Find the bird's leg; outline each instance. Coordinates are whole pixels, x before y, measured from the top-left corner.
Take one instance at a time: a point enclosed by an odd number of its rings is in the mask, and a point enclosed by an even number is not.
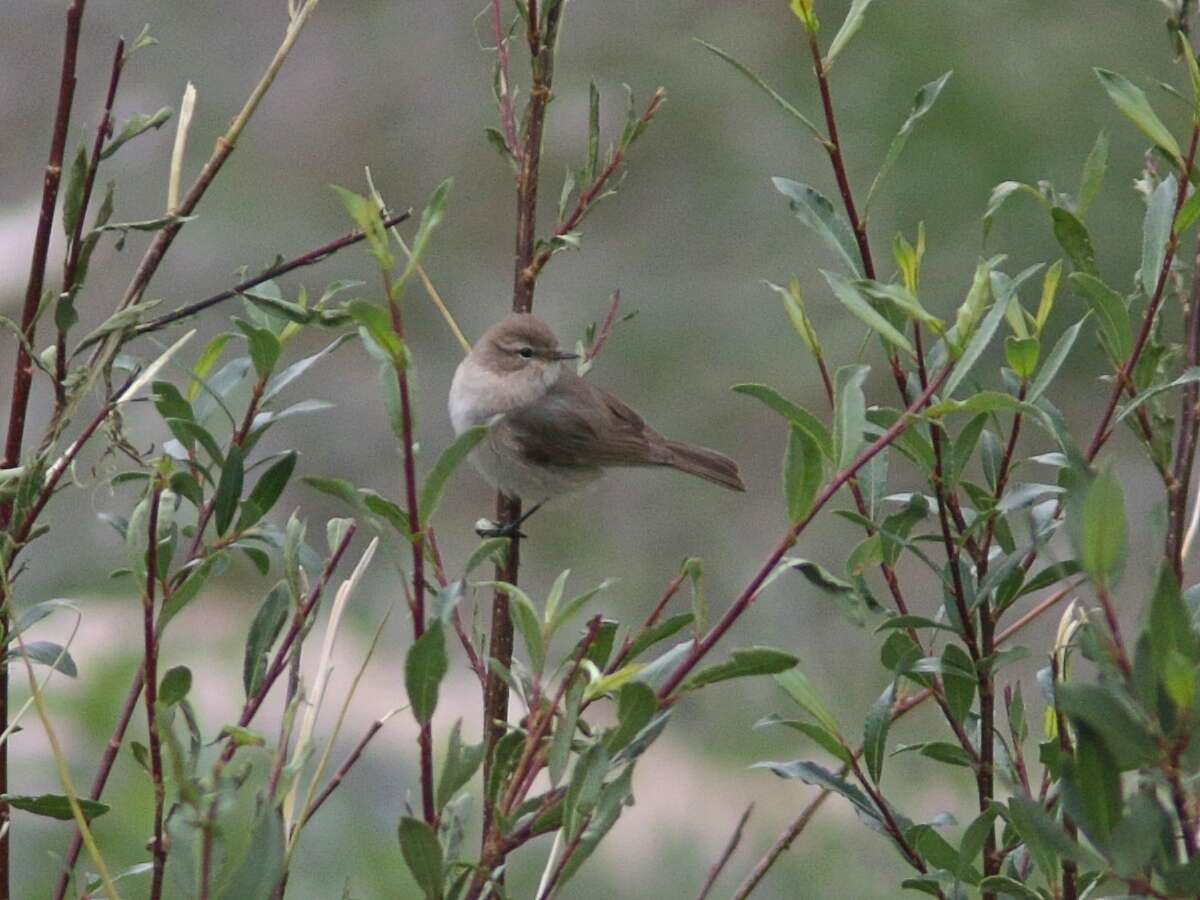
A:
[[[484,519],[478,522],[475,531],[482,538],[489,538],[502,537],[511,539],[528,537],[519,530],[521,525],[537,511],[543,505],[544,500],[533,506],[514,521],[503,524]]]

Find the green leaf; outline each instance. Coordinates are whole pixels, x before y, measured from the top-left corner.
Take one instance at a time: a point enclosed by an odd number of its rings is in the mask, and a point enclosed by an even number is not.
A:
[[[1041,397],[1057,375],[1063,364],[1067,360],[1086,318],[1075,323],[1062,334],[1047,357],[1044,364],[1032,382],[1026,394],[1026,402],[1033,403]]]
[[[415,881],[427,900],[440,900],[444,895],[444,861],[443,850],[434,829],[423,821],[414,817],[403,816],[399,824],[399,839],[403,858]]]
[[[838,273],[822,270],[821,273],[828,283],[835,296],[851,313],[888,342],[910,353],[914,353],[912,345],[908,338],[903,334],[861,294],[853,282]]]
[[[1062,207],[1054,206],[1051,211],[1053,230],[1056,239],[1078,271],[1096,275],[1095,254],[1089,232],[1080,220],[1068,210]]]
[[[843,469],[850,465],[857,456],[864,442],[864,432],[866,428],[866,406],[863,384],[869,371],[869,365],[842,366],[835,372],[835,412],[833,440],[835,462],[838,469]]]
[[[290,601],[290,592],[286,582],[280,582],[267,595],[252,621],[247,637],[243,663],[243,684],[246,697],[250,698],[258,692],[266,671],[268,653],[286,622]]]
[[[836,719],[833,714],[820,698],[807,676],[796,667],[773,676],[776,683],[803,709],[815,718],[829,733],[840,737],[840,730]]]
[[[799,220],[811,229],[835,251],[845,264],[848,271],[857,277],[862,275],[860,267],[857,245],[852,229],[846,220],[820,192],[808,185],[785,178],[775,177],[772,182],[776,189],[788,199],[791,208]]]
[[[828,789],[849,800],[866,818],[868,822],[879,822],[879,813],[876,807],[859,788],[819,765],[808,761],[795,760],[788,762],[763,762],[754,764],[753,768],[767,768],[779,777],[787,779],[798,779],[808,784]]]
[[[580,834],[599,798],[604,779],[609,767],[609,757],[605,747],[601,742],[591,747],[577,759],[564,800],[563,812],[564,830],[567,840],[572,840]]]
[[[1187,370],[1177,378],[1172,381],[1154,386],[1138,393],[1136,397],[1120,408],[1114,420],[1114,424],[1119,423],[1145,403],[1154,397],[1166,391],[1182,386],[1200,381],[1200,367],[1194,367]]]
[[[371,199],[336,185],[331,186],[354,221],[366,236],[368,247],[380,268],[389,272],[394,268],[395,262],[390,249],[389,241],[378,206]]]
[[[807,516],[824,479],[824,467],[820,449],[808,432],[794,424],[789,427],[789,438],[783,465],[783,483],[789,521],[795,525]]]
[[[1005,343],[1006,357],[1009,365],[1017,376],[1023,381],[1032,378],[1036,371],[1040,353],[1040,341],[1035,337],[1018,338],[1014,336],[1008,336]]]
[[[530,660],[530,669],[539,676],[545,668],[545,647],[542,637],[540,620],[536,608],[527,594],[514,586],[496,582],[494,586],[507,592],[509,598],[512,617],[525,643]]]
[[[694,614],[689,612],[676,615],[668,618],[649,628],[642,631],[633,639],[625,659],[632,661],[652,646],[672,636],[690,625],[694,620]]]
[[[565,773],[569,759],[571,747],[586,686],[584,679],[575,679],[568,688],[563,704],[561,716],[551,739],[551,745],[547,755],[547,771],[552,787],[560,784]]]
[[[108,159],[124,144],[151,129],[158,129],[172,117],[174,111],[169,107],[163,107],[153,114],[135,114],[128,119],[120,131],[104,147],[100,155],[101,160]]]
[[[485,751],[484,741],[474,745],[463,745],[461,738],[461,718],[455,722],[449,736],[444,764],[437,785],[436,797],[437,809],[440,813],[460,789],[467,784],[481,765]]]
[[[234,322],[247,338],[249,353],[254,365],[257,374],[260,380],[268,378],[278,360],[281,350],[281,345],[279,340],[269,329],[256,327],[240,319],[235,318]]]
[[[866,11],[874,0],[853,0],[845,18],[829,47],[824,57],[823,64],[826,69],[831,67],[836,57],[862,27]]]
[[[895,696],[895,682],[891,682],[872,706],[865,720],[864,733],[863,752],[867,767],[873,781],[879,783],[886,754],[886,741],[892,718],[892,707]]]
[[[192,682],[192,672],[187,666],[179,665],[170,668],[162,677],[158,690],[158,702],[162,707],[167,708],[177,705],[185,698],[190,690]]]
[[[959,644],[948,643],[943,650],[941,661],[947,705],[958,723],[964,722],[973,704],[976,686],[975,666],[966,651]]]
[[[226,345],[233,335],[228,332],[224,332],[213,337],[202,352],[192,371],[192,377],[187,387],[186,398],[189,403],[195,400],[202,389],[202,384],[221,355]]]
[[[794,425],[806,431],[827,458],[833,459],[833,443],[828,430],[822,422],[810,413],[787,400],[774,389],[762,384],[739,384],[732,387],[733,392],[757,399],[773,411],[781,415]]]
[[[1008,896],[1025,900],[1043,900],[1043,896],[1035,890],[1012,878],[1000,875],[994,875],[983,878],[979,885],[982,890],[993,892],[1000,896]]]
[[[405,285],[416,269],[427,248],[433,232],[440,224],[444,216],[449,192],[453,185],[453,178],[446,178],[435,189],[422,213],[417,232],[413,239],[405,267],[393,286],[394,300],[398,303]]]
[[[89,159],[86,146],[81,143],[71,165],[64,194],[62,216],[64,234],[70,238],[81,213],[83,197],[89,166]]]
[[[1064,682],[1055,685],[1055,706],[1075,723],[1085,725],[1102,741],[1119,771],[1127,771],[1153,764],[1160,756],[1157,742],[1148,725],[1130,703],[1118,694],[1115,687],[1079,682]]]
[[[1109,142],[1105,132],[1101,131],[1098,135],[1094,144],[1086,159],[1082,170],[1077,202],[1079,215],[1085,215],[1098,194],[1103,180],[1107,164]]]
[[[1046,198],[1033,186],[1021,182],[1007,181],[998,184],[994,187],[990,195],[988,205],[982,219],[984,240],[986,241],[996,215],[1007,200],[1018,192],[1022,192],[1028,194],[1044,204],[1046,203]]]
[[[774,102],[806,128],[820,141],[824,142],[824,137],[815,124],[788,101],[766,83],[754,72],[723,50],[698,38],[694,38],[695,41],[729,64],[753,84],[765,92]]]
[[[681,690],[693,690],[712,684],[731,679],[749,676],[780,673],[794,667],[799,661],[797,657],[784,651],[767,647],[752,647],[733,651],[732,657],[724,662],[709,666],[695,673],[682,684]]]
[[[219,878],[221,885],[217,900],[268,900],[273,894],[283,872],[285,861],[285,835],[282,817],[274,805],[268,805],[250,826],[244,851],[239,859],[226,861],[225,870],[231,874]]]
[[[73,815],[68,798],[64,795],[53,794],[31,795],[6,794],[0,794],[0,799],[13,808],[39,815],[65,821],[73,820]],[[105,813],[111,809],[109,805],[101,802],[79,797],[77,801],[84,816],[89,821]]]
[[[1105,90],[1121,112],[1127,117],[1156,145],[1166,153],[1178,164],[1183,160],[1175,138],[1156,115],[1143,91],[1122,75],[1096,67],[1095,73]]]
[[[793,720],[785,720],[773,714],[758,721],[753,726],[756,730],[776,725],[783,725],[807,736],[841,762],[848,764],[853,760],[853,752],[843,744],[840,739],[821,726],[815,723]]]
[[[868,211],[879,187],[898,159],[910,135],[918,121],[930,111],[953,73],[948,71],[939,78],[922,86],[916,93],[908,116],[891,142],[884,160],[869,189],[865,206]],[[855,0],[855,6],[860,3],[864,6],[871,0]],[[854,14],[853,6],[850,15]]]
[[[230,526],[240,498],[243,485],[244,471],[242,452],[237,443],[232,443],[229,448],[221,473],[214,498],[214,520],[218,535],[223,536]]]
[[[446,483],[457,467],[466,457],[489,433],[489,426],[484,425],[470,428],[462,432],[440,456],[421,488],[419,505],[420,515],[420,525],[422,529],[429,522],[438,505]]]
[[[1174,233],[1181,238],[1200,216],[1200,191],[1193,191],[1181,208],[1174,221]]]
[[[422,726],[430,722],[437,705],[439,687],[448,667],[445,637],[440,620],[434,620],[425,633],[413,643],[407,654],[405,665],[405,685],[414,716]]]
[[[348,334],[343,334],[319,352],[299,360],[272,377],[265,387],[262,400],[264,405],[270,402],[291,383],[304,374],[318,362],[332,353],[352,337]]]
[[[32,662],[48,666],[70,677],[77,677],[78,673],[76,664],[70,653],[60,644],[47,641],[31,641],[24,643],[24,653],[22,654],[20,646],[10,646],[7,652],[17,655],[22,655]]]
[[[606,747],[610,756],[615,755],[628,745],[649,723],[658,710],[658,702],[654,690],[644,683],[633,681],[623,686],[618,693],[617,724],[606,736]]]
[[[1084,492],[1081,499],[1078,491],[1070,492],[1068,506],[1068,520],[1078,559],[1083,569],[1096,581],[1107,585],[1114,581],[1126,551],[1126,520],[1123,490],[1119,480],[1110,472],[1106,472],[1079,489]]]
[[[257,523],[262,517],[269,513],[278,500],[291,477],[298,458],[297,452],[293,450],[288,452],[268,468],[258,481],[243,505],[237,529],[242,531]]]
[[[1099,737],[1088,727],[1080,725],[1076,729],[1076,744],[1074,757],[1066,761],[1063,773],[1062,792],[1064,807],[1097,846],[1106,846],[1113,830],[1119,821],[1123,804],[1120,771]]]
[[[1143,226],[1143,241],[1140,280],[1143,290],[1147,297],[1152,297],[1155,293],[1172,232],[1176,196],[1179,190],[1174,175],[1168,175],[1154,191],[1149,200]]]
[[[951,398],[957,388],[967,377],[991,341],[1006,313],[1006,303],[996,302],[985,316],[968,342],[942,389],[941,394],[944,398]]]

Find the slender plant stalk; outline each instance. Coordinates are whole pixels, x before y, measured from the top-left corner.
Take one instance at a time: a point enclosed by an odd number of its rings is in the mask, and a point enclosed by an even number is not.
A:
[[[272,267],[252,278],[243,281],[224,291],[199,301],[188,304],[160,317],[148,320],[131,330],[134,337],[158,331],[172,324],[191,317],[223,302],[243,294],[258,285],[282,276],[294,270],[321,262],[337,252],[364,240],[366,235],[362,230],[356,230],[278,265]],[[411,218],[410,210],[384,218],[384,227],[392,227]]]
[[[1184,560],[1183,548],[1185,541],[1188,499],[1200,423],[1200,388],[1193,382],[1183,386],[1182,391],[1179,433],[1175,457],[1168,486],[1167,558],[1173,569],[1177,583],[1183,584]],[[1198,242],[1191,290],[1185,306],[1185,365],[1190,368],[1200,365],[1200,244]]]
[[[532,307],[537,274],[530,271],[536,247],[536,214],[542,141],[546,110],[551,93],[556,35],[565,3],[554,3],[546,17],[545,29],[537,0],[528,0],[526,11],[528,44],[531,62],[532,84],[524,119],[524,132],[519,148],[514,143],[510,148],[520,165],[516,183],[516,229],[513,292],[511,308],[514,313],[529,313]],[[489,668],[484,688],[484,732],[485,738],[484,777],[487,784],[496,744],[503,735],[508,716],[509,690],[504,679]],[[513,626],[508,595],[499,589],[493,595],[491,631],[487,654],[507,668],[512,664]],[[513,534],[505,564],[496,566],[496,580],[515,585],[519,581],[520,537]],[[521,515],[521,500],[497,493],[496,518],[501,526],[518,522]],[[493,801],[485,799],[483,817],[483,842],[487,840],[493,812]],[[503,69],[508,67],[506,45],[501,34],[497,49]],[[497,6],[492,11],[494,27],[500,13]],[[502,120],[505,116],[506,101],[501,99]],[[503,86],[506,95],[510,89],[506,77]]]
[[[150,898],[155,900],[161,899],[167,852],[163,828],[163,816],[165,797],[161,743],[157,718],[157,687],[158,637],[155,626],[155,602],[158,568],[158,523],[162,489],[161,484],[156,484],[151,493],[147,530],[146,575],[142,598],[143,606],[144,672],[145,696],[151,776],[154,798],[153,831],[151,846],[153,865]]]
[[[697,639],[689,653],[660,689],[658,693],[660,701],[668,699],[695,666],[701,661],[755,600],[761,586],[817,514],[860,469],[886,447],[891,445],[912,422],[912,416],[925,407],[953,370],[953,363],[949,363],[933,380],[928,387],[884,433],[860,453],[858,457],[832,479],[815,500],[809,512],[798,522],[792,525],[755,576],[718,622],[701,638]]]
[[[739,819],[731,836],[718,859],[711,868],[697,900],[706,900],[717,880],[740,843],[745,826],[756,804],[750,803]]]
[[[418,640],[425,634],[425,539],[420,530],[421,526],[415,463],[413,419],[407,369],[405,363],[399,362],[394,366],[400,397],[404,487],[408,518],[414,532],[411,542],[412,562],[412,601],[411,606],[414,640]],[[420,724],[418,740],[420,761],[420,775],[423,815],[428,824],[435,827],[437,819],[433,778],[433,754],[431,722],[425,721]],[[383,277],[393,329],[401,341],[405,341],[405,329],[400,298],[396,296],[390,273],[384,269]]]
[[[67,8],[59,91],[49,154],[44,174],[42,195],[20,325],[25,340],[18,345],[10,399],[8,425],[1,468],[12,468],[19,465],[24,437],[26,417],[33,376],[32,361],[25,347],[33,345],[64,158],[76,81],[76,62],[83,14],[86,0],[73,0]],[[10,897],[10,862],[11,820],[9,804],[0,802],[0,900]],[[0,661],[0,731],[7,729],[9,710],[9,671],[7,659]],[[0,794],[8,793],[8,741],[0,743]],[[7,639],[11,621],[8,598],[0,591],[0,625]],[[0,502],[0,532],[8,528],[13,511],[12,500]]]

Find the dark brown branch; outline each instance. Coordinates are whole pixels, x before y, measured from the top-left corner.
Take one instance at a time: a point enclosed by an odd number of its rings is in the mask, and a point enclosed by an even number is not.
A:
[[[25,347],[33,345],[38,311],[41,299],[76,82],[76,60],[80,37],[80,28],[86,0],[73,0],[67,8],[59,91],[50,148],[44,174],[42,196],[20,326],[25,341],[18,345],[12,385],[8,426],[1,468],[13,468],[19,464],[33,374],[32,361]],[[9,897],[11,823],[9,805],[0,802],[0,897]],[[0,661],[0,731],[8,726],[9,671],[7,661]],[[0,743],[0,794],[8,793],[8,741]],[[9,500],[0,504],[0,531],[6,530],[11,520],[13,503]],[[0,624],[7,635],[9,628],[8,600],[0,591]]]
[[[717,880],[740,843],[745,826],[754,808],[753,801],[747,807],[741,816],[734,830],[721,855],[709,871],[708,876],[697,900],[706,900]]]
[[[296,269],[316,264],[343,249],[364,240],[366,236],[362,230],[355,230],[306,253],[271,268],[226,290],[205,299],[188,304],[160,317],[146,321],[132,330],[132,336],[140,336],[163,328],[246,292],[258,285],[286,274]],[[389,228],[410,219],[411,210],[384,219],[382,227]]]
[[[413,418],[406,362],[398,361],[393,365],[400,395],[403,462],[403,476],[407,515],[414,533],[411,540],[412,565],[412,599],[411,608],[414,642],[425,634],[425,583],[424,564],[425,540],[422,534],[415,463]],[[420,722],[418,741],[419,749],[422,804],[425,821],[436,829],[437,818],[433,777],[433,756],[431,722]],[[402,343],[406,335],[401,304],[394,291],[390,273],[385,268],[383,276],[393,330]]]
[[[167,851],[163,828],[163,814],[165,798],[161,744],[157,719],[157,688],[158,638],[155,625],[155,601],[157,578],[158,540],[158,523],[162,486],[157,483],[151,493],[147,530],[146,575],[142,599],[143,604],[144,678],[149,751],[154,799],[153,834],[151,845],[153,864],[150,900],[160,900],[162,893]]]
[[[1165,296],[1165,289],[1180,239],[1172,228],[1153,294],[1151,298],[1129,356],[1119,369],[1103,414],[1096,428],[1086,456],[1089,462],[1093,461],[1111,435],[1110,426],[1122,393],[1132,385],[1132,374],[1149,338],[1160,307]],[[1194,166],[1200,135],[1200,122],[1193,126],[1190,143],[1181,172],[1172,219],[1173,226],[1186,199],[1187,189]]]
[[[792,525],[755,576],[718,622],[701,638],[694,643],[690,652],[658,692],[660,700],[668,699],[688,674],[709,652],[754,601],[761,586],[807,526],[840,489],[868,462],[884,449],[892,444],[911,423],[911,417],[922,409],[946,380],[953,368],[953,362],[941,371],[929,386],[883,434],[859,454],[853,462],[835,476],[816,498],[810,511],[802,520]]]
[[[1200,425],[1200,389],[1194,381],[1182,387],[1179,434],[1173,467],[1168,485],[1168,514],[1166,556],[1174,571],[1177,583],[1183,583],[1183,548],[1187,522],[1188,499]],[[1185,367],[1200,366],[1200,242],[1198,242],[1191,291],[1185,307]]]
[[[97,127],[86,172],[81,201],[68,244],[67,256],[64,266],[62,294],[69,295],[78,289],[78,270],[83,244],[83,230],[105,141],[111,136],[113,128],[112,112],[125,59],[125,44],[123,38],[118,40],[113,58],[107,92],[101,117]],[[55,389],[58,403],[63,403],[67,363],[66,344],[66,330],[59,327],[56,344]]]

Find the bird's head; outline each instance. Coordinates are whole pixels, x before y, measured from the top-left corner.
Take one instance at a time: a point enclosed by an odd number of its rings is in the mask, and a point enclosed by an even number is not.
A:
[[[558,340],[546,323],[531,314],[513,313],[481,335],[471,354],[476,357],[476,362],[488,371],[503,377],[519,372],[521,376],[545,380],[556,375],[561,361],[577,358],[578,354],[560,350]]]

